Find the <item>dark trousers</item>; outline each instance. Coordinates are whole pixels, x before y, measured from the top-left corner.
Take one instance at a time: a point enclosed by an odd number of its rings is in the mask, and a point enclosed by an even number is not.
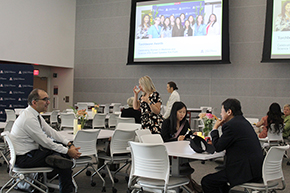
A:
[[[202,178],[201,183],[204,193],[228,193],[230,189],[231,188],[227,185],[228,179],[227,179],[225,170],[221,170],[221,171],[211,174],[209,174]]]
[[[63,157],[70,158],[66,155],[60,154],[51,150],[50,150],[43,148],[39,148],[41,149],[33,150],[23,155],[19,155],[16,157],[16,161],[15,165],[18,167],[26,168],[37,167],[51,167],[45,162],[45,158],[50,155],[57,154]],[[72,169],[64,169],[54,168],[54,169],[59,175],[59,183],[60,193],[69,193],[73,192],[72,173]]]

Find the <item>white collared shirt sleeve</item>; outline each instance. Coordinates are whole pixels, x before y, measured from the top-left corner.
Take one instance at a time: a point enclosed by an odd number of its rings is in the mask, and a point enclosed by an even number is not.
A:
[[[167,102],[166,109],[166,111],[164,115],[163,116],[165,119],[169,117],[170,115],[171,109],[174,103],[174,102],[179,101],[180,101],[180,96],[179,94],[175,89],[171,94]]]

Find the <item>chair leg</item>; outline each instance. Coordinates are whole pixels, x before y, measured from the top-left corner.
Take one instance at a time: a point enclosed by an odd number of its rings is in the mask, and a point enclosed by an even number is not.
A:
[[[113,177],[107,164],[105,166],[109,175],[110,178],[112,182],[112,187],[114,187],[115,183]]]
[[[120,167],[114,172],[113,176],[115,177],[116,174],[125,167],[129,164],[130,164],[130,162],[126,162],[125,164]],[[127,169],[126,170],[127,172]]]
[[[14,178],[11,178],[10,180],[3,185],[0,191],[0,193],[2,193],[5,188],[12,182],[13,182]],[[7,192],[11,191],[13,189],[10,188]],[[17,185],[14,186],[13,184],[12,188],[13,188]]]
[[[0,151],[1,156],[0,159],[2,156],[4,160],[9,166],[9,162],[6,157],[3,153],[4,152]]]
[[[91,182],[92,184],[90,185],[93,185],[93,177],[96,173],[102,181],[103,182],[102,191],[103,192],[107,191],[105,189],[105,180],[104,179],[98,171],[96,170],[95,169],[93,166],[91,166],[94,172],[91,176]]]
[[[50,183],[59,176],[58,175],[58,174],[53,177],[52,179],[48,180],[47,178],[47,174],[45,173],[43,173],[43,181],[46,186],[53,189],[59,189],[59,185],[58,184]]]
[[[34,181],[35,182],[39,185],[44,187],[46,190],[47,191],[45,191],[28,180],[24,178],[23,180],[27,183],[34,187],[35,188],[39,191],[45,193],[49,192],[48,191],[48,187],[44,184],[35,179],[33,179]]]

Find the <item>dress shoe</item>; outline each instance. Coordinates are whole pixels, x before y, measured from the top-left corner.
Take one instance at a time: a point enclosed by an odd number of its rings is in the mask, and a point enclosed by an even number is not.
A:
[[[50,155],[46,157],[45,162],[49,165],[53,167],[56,167],[60,169],[67,169],[72,168],[73,164],[73,161],[69,159],[61,157],[62,156],[56,155]]]

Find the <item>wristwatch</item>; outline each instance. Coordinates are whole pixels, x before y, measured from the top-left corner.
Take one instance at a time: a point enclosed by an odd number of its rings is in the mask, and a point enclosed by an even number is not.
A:
[[[70,145],[69,143],[68,148],[71,148],[69,147],[74,146],[73,141],[70,141]]]

